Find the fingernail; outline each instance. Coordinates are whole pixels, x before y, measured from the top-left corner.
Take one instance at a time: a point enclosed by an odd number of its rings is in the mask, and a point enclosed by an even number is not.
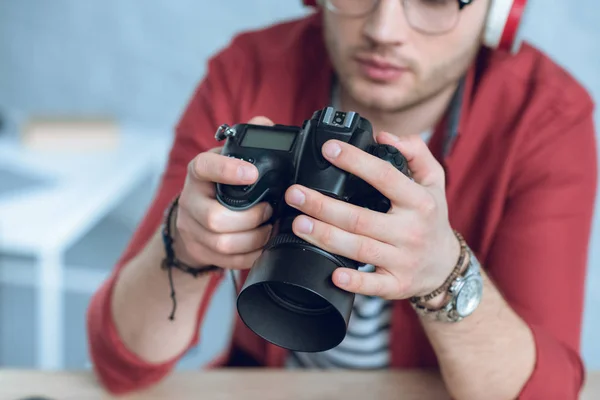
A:
[[[294,188],[290,190],[289,195],[289,201],[291,205],[301,206],[305,202],[306,198],[303,192],[296,188]]]
[[[329,142],[324,145],[323,150],[324,154],[331,158],[335,158],[340,154],[341,150],[341,148],[337,143],[333,142]]]
[[[337,280],[340,285],[344,286],[348,285],[350,281],[350,277],[348,273],[344,272],[340,272],[338,275],[338,279]]]
[[[273,210],[271,206],[269,205],[267,205],[264,210],[263,221],[269,220],[268,219],[272,217],[273,211]]]
[[[245,181],[250,181],[254,179],[255,177],[254,168],[249,166],[239,166],[237,172],[238,178]]]
[[[297,229],[300,233],[309,234],[312,232],[313,228],[314,225],[312,221],[306,217],[299,217],[297,221]]]

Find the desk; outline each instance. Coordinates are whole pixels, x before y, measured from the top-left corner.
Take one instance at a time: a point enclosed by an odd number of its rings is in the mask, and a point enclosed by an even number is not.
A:
[[[121,397],[126,400],[193,399],[229,400],[240,399],[279,400],[374,399],[380,400],[395,399],[406,400],[449,399],[448,395],[435,374],[420,371],[382,372],[339,372],[264,370],[217,370],[198,372],[177,372],[157,386],[143,393]],[[63,400],[112,399],[98,385],[93,375],[87,372],[69,373],[39,372],[0,370],[0,400],[17,400],[26,396],[43,395],[53,400]],[[600,373],[593,373],[589,378],[581,400],[600,399]]]
[[[17,142],[6,139],[0,140],[0,180],[3,170],[37,182],[16,192],[0,193],[0,254],[32,256],[36,259],[36,267],[32,279],[27,277],[37,296],[37,369],[63,369],[64,343],[63,321],[65,270],[64,256],[67,249],[117,206],[144,179],[158,177],[169,147],[170,137],[155,131],[123,127],[120,145],[115,150],[94,152],[46,152],[23,149]],[[21,271],[9,269],[0,272],[0,279],[9,279]]]

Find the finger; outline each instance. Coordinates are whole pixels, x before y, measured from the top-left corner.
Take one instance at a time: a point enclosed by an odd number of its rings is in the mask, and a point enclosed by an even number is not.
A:
[[[227,255],[218,253],[206,246],[198,242],[192,242],[186,245],[185,249],[187,254],[190,254],[192,258],[204,260],[203,263],[207,265],[214,265],[222,268],[239,270],[250,269],[256,260],[262,253],[262,249],[248,253],[231,255]]]
[[[262,253],[262,249],[250,253],[231,255],[225,255],[215,254],[215,260],[212,265],[220,266],[223,268],[239,270],[251,269],[255,262],[260,256]]]
[[[223,268],[239,270],[243,270],[252,268],[256,260],[260,257],[262,253],[262,249],[250,253],[231,255],[221,255],[219,254],[215,255],[215,260],[213,263],[213,265],[221,266]]]
[[[180,207],[179,212],[184,213],[181,217],[188,217],[201,225],[210,232],[217,233],[226,233],[239,232],[251,230],[259,226],[268,220],[272,214],[272,209],[269,203],[263,202],[249,209],[241,211],[233,211],[220,204],[217,200],[205,197],[201,197],[191,200],[189,196],[182,195],[179,201]]]
[[[316,246],[331,253],[343,256],[362,263],[376,265],[390,265],[397,256],[395,248],[388,244],[363,236],[350,233],[331,225],[307,216],[303,215],[296,218],[292,225],[293,232],[299,237]]]
[[[206,152],[198,155],[188,164],[188,175],[198,181],[205,181],[233,185],[248,185],[254,183],[258,177],[258,171],[256,167],[250,163],[232,157],[228,157],[210,152]]]
[[[214,199],[216,198],[216,186],[213,182],[195,181],[191,184],[186,181],[186,185],[184,190],[189,191],[195,193],[192,195],[197,197],[201,196]]]
[[[286,202],[291,206],[319,220],[334,226],[338,227],[344,231],[368,237],[388,243],[392,242],[395,236],[395,230],[386,229],[387,218],[390,218],[384,214],[343,202],[324,195],[314,190],[298,185],[293,185],[286,191],[285,198]]]
[[[247,253],[255,251],[264,248],[269,239],[272,228],[272,225],[265,225],[248,231],[225,233],[214,233],[209,231],[199,224],[192,222],[190,223],[194,226],[184,227],[187,235],[193,240],[201,243],[217,253],[227,255],[231,255]],[[181,222],[185,224],[190,222]]]
[[[420,136],[416,135],[401,137],[396,136],[386,132],[382,132],[377,137],[377,142],[381,144],[386,144],[396,147],[406,158],[413,178],[416,182],[424,186],[432,186],[445,187],[445,174],[443,168],[433,155],[426,144]]]
[[[419,205],[425,194],[424,189],[410,179],[397,169],[390,163],[373,156],[362,150],[352,145],[336,140],[330,140],[323,145],[323,156],[334,165],[361,178],[384,195],[394,204],[405,204],[409,206],[414,206]]]
[[[255,166],[244,161],[228,157],[213,157],[220,154],[223,148],[222,146],[211,149],[207,152],[199,154],[190,164],[188,168],[189,174],[199,180],[204,180],[217,183],[236,185],[245,185],[253,183],[258,177],[258,172]],[[249,124],[260,125],[273,126],[275,123],[268,118],[263,116],[258,116],[250,119]]]
[[[275,125],[273,121],[272,122],[269,118],[262,116],[257,116],[250,119],[249,124],[258,125],[271,126]]]
[[[381,297],[387,299],[398,299],[403,298],[403,294],[401,290],[400,286],[396,277],[388,273],[372,272],[364,272],[355,270],[348,268],[339,268],[334,271],[332,278],[335,285],[347,291],[364,295]]]

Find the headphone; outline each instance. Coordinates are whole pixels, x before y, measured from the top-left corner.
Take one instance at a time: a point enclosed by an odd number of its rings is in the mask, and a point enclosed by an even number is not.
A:
[[[522,44],[523,40],[521,33],[521,28],[526,15],[526,8],[527,0],[491,0],[491,5],[486,23],[483,42],[489,48],[506,51],[514,54],[518,52]],[[317,7],[317,0],[303,0],[305,6]],[[474,0],[460,0],[466,4]]]

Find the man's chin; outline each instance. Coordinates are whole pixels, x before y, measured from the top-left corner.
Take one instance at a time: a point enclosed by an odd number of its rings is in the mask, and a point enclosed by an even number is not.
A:
[[[356,102],[370,109],[386,112],[394,112],[407,107],[411,103],[411,99],[410,91],[403,85],[378,84],[372,83],[362,82],[353,86],[349,92]]]

